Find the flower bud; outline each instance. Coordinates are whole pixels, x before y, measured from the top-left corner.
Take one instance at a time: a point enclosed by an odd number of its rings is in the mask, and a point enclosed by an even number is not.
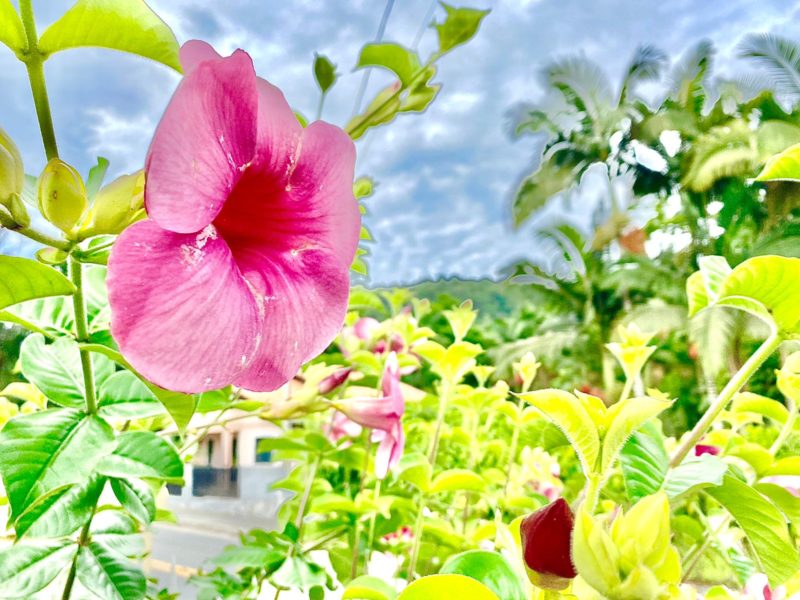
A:
[[[101,189],[95,198],[81,233],[86,237],[97,235],[108,234],[112,235],[121,233],[127,226],[145,217],[144,202],[144,187],[145,179],[144,172],[140,171],[129,175],[123,175]]]
[[[319,384],[319,394],[328,394],[341,386],[346,381],[353,370],[352,368],[342,368],[322,380]]]
[[[14,142],[2,128],[0,128],[0,204],[8,207],[12,197],[17,196],[22,192],[25,174],[22,159],[18,149]]]
[[[520,530],[523,558],[529,578],[533,584],[541,588],[557,590],[564,589],[577,574],[571,558],[572,533],[574,524],[573,514],[568,504],[562,497],[527,517],[521,522]]]
[[[38,190],[38,198],[39,208],[43,216],[61,230],[69,234],[81,218],[87,207],[87,197],[85,188],[82,178],[74,168],[58,158],[54,158],[49,161],[39,179]]]

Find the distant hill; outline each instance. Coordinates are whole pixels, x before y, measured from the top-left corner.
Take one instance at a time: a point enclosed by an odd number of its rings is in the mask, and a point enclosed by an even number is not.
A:
[[[448,296],[461,301],[471,299],[476,307],[482,312],[495,315],[502,315],[511,314],[517,308],[533,300],[530,286],[524,286],[511,284],[506,281],[495,281],[487,279],[475,280],[466,280],[454,278],[431,281],[424,281],[408,287],[417,297],[435,300],[442,296]]]

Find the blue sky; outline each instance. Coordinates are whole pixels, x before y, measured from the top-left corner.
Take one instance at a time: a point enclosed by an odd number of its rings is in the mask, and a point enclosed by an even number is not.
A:
[[[504,114],[512,104],[541,96],[537,71],[552,58],[582,52],[605,67],[613,80],[617,80],[634,48],[642,42],[654,43],[675,58],[693,42],[706,37],[718,46],[717,72],[731,74],[743,68],[734,58],[736,43],[749,31],[772,31],[800,40],[800,3],[786,0],[596,0],[455,0],[451,3],[493,9],[476,38],[441,61],[438,79],[445,89],[425,115],[402,115],[397,121],[368,135],[359,145],[358,174],[373,176],[379,184],[366,222],[376,239],[369,258],[372,284],[407,283],[440,276],[493,277],[513,259],[525,256],[537,259],[542,251],[533,238],[534,229],[554,220],[587,221],[585,203],[557,204],[523,230],[511,231],[509,205],[510,188],[537,155],[538,142],[532,138],[511,142],[504,132]],[[335,62],[342,77],[329,96],[323,118],[340,125],[348,121],[362,74],[352,71],[361,45],[374,38],[385,4],[383,0],[228,0],[224,1],[152,0],[149,4],[168,22],[180,40],[204,38],[225,54],[240,46],[252,55],[258,73],[282,88],[293,107],[312,116],[319,98],[310,70],[315,51],[326,54]],[[179,78],[158,64],[110,51],[83,49],[54,55],[45,67],[61,156],[85,173],[99,155],[110,158],[112,175],[140,168],[152,132]],[[37,174],[45,161],[23,66],[0,47],[0,123],[20,145],[28,172]],[[424,25],[432,0],[396,0],[383,39],[410,45]],[[62,0],[34,1],[40,32],[71,4]],[[435,33],[426,29],[418,48],[424,57],[434,47]],[[389,77],[377,71],[371,77],[370,92],[386,84]]]

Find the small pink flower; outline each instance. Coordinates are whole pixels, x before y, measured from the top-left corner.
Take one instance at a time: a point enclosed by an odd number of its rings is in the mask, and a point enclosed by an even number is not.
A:
[[[211,390],[230,384],[261,391],[275,390],[296,374],[300,365],[321,352],[340,329],[347,308],[350,266],[359,240],[360,216],[352,191],[355,155],[354,144],[340,128],[318,121],[303,129],[279,89],[256,76],[250,56],[240,50],[223,59],[205,42],[189,41],[180,50],[185,73],[158,126],[147,156],[145,198],[148,219],[130,226],[116,242],[110,258],[108,282],[113,334],[127,360],[148,379],[166,388],[188,392]]]
[[[384,479],[390,469],[396,465],[402,456],[404,447],[404,434],[401,420],[405,409],[405,404],[400,383],[398,359],[396,353],[390,353],[386,360],[386,364],[382,378],[382,397],[351,398],[339,400],[335,406],[349,418],[362,426],[373,429],[372,440],[379,443],[376,458],[376,476],[380,479]]]
[[[378,354],[383,354],[387,352],[387,350],[393,352],[401,352],[405,347],[402,337],[397,334],[392,334],[390,345],[385,339],[381,339],[376,342],[372,349],[373,353]]]
[[[353,327],[353,330],[356,336],[363,341],[370,341],[376,330],[379,328],[380,324],[376,319],[369,317],[362,317],[356,321]]]
[[[756,573],[747,580],[745,587],[746,598],[749,600],[784,600],[786,597],[786,588],[783,586],[773,589],[769,585],[768,579],[766,575],[762,573]]]
[[[318,388],[320,394],[327,394],[333,391],[343,385],[353,371],[349,366],[348,368],[343,368],[336,371],[321,381]]]
[[[709,454],[713,456],[719,455],[721,451],[719,447],[711,445],[697,444],[694,449],[695,456],[701,456],[705,454]]]
[[[362,431],[362,427],[358,424],[339,411],[335,411],[331,424],[327,429],[326,433],[329,439],[333,442],[337,442],[341,439],[347,437],[354,438],[359,436]]]

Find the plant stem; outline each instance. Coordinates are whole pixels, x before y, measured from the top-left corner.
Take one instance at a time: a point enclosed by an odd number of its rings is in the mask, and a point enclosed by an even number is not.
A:
[[[739,392],[757,370],[778,347],[783,340],[778,332],[774,332],[770,336],[732,377],[723,389],[714,403],[709,407],[690,433],[683,441],[670,460],[670,467],[678,466],[705,434],[720,414],[727,406],[735,394]]]
[[[373,546],[376,526],[377,513],[373,511],[370,521],[369,532],[367,540],[367,550],[366,562],[368,568],[370,554]],[[378,479],[375,486],[373,501],[377,507],[381,494],[382,480]]]
[[[43,63],[45,58],[38,49],[38,39],[31,0],[19,0],[20,13],[27,39],[28,47],[22,59],[26,66],[44,147],[48,160],[58,157],[58,151],[44,75]]]
[[[627,399],[630,395],[633,387],[634,379],[626,378],[626,380],[618,401],[621,402]]]
[[[320,97],[316,112],[315,121],[320,120],[322,116],[323,110],[324,105],[327,93],[324,92],[320,94]]]
[[[70,279],[77,289],[73,296],[73,303],[76,338],[80,342],[88,342],[89,338],[84,296],[82,282],[82,264],[71,257],[69,261],[69,267]],[[95,384],[90,351],[84,348],[79,349],[84,382],[86,406],[88,414],[94,414],[96,410]]]
[[[74,584],[77,572],[77,565],[81,549],[86,545],[89,539],[90,528],[95,510],[93,509],[89,519],[87,521],[83,527],[78,542],[78,548],[73,559],[64,589],[62,595],[62,600],[69,600]]]
[[[72,244],[65,240],[52,237],[28,227],[24,227],[15,221],[8,215],[0,211],[0,226],[44,245],[53,247],[68,252],[72,249]]]
[[[351,557],[351,579],[355,578],[357,573],[359,560],[359,554],[360,550],[359,545],[361,529],[360,528],[361,522],[357,518],[354,527],[354,539]],[[370,457],[372,449],[372,441],[371,436],[372,430],[366,429],[366,448],[359,486],[356,498],[363,492],[365,486],[366,476],[368,470]]]
[[[512,471],[516,456],[520,432],[520,426],[518,422],[515,422],[509,452],[509,459],[506,471],[506,478],[503,489],[503,496],[506,496],[512,475]]]
[[[420,506],[413,530],[414,540],[407,573],[407,580],[410,584],[413,580],[419,554],[421,544],[423,525],[424,509],[426,501],[426,496],[421,493],[420,500]]]
[[[584,501],[588,506],[590,514],[594,512],[599,497],[600,489],[600,475],[594,473],[590,473],[586,475],[587,481],[585,490]]]
[[[443,381],[440,394],[436,425],[433,439],[432,439],[428,458],[432,469],[435,468],[436,459],[438,454],[439,442],[446,412],[449,396],[450,386],[449,382]]]
[[[782,428],[778,436],[771,446],[769,450],[774,457],[783,445],[794,428],[797,417],[797,406],[795,400],[786,394],[786,406],[788,414],[787,419]]]
[[[318,454],[312,466],[311,473],[310,471],[300,503],[295,521],[295,525],[298,531],[297,536],[298,543],[300,542],[306,512],[317,472],[322,460],[322,454]]]

